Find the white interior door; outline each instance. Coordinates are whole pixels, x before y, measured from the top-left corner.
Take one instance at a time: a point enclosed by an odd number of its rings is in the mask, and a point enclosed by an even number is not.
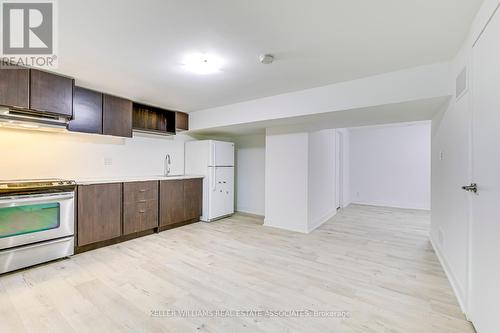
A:
[[[478,185],[478,191],[476,195],[472,194],[471,248],[470,285],[470,316],[476,328],[478,333],[493,333],[500,332],[500,182],[500,17],[498,12],[489,24],[481,38],[473,49],[473,115],[472,146],[473,150],[472,167],[473,181]]]

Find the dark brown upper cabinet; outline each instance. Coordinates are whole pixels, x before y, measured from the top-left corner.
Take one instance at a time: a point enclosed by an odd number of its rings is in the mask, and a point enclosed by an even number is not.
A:
[[[0,69],[0,105],[26,109],[29,108],[29,69],[20,67],[12,67]]]
[[[175,112],[168,110],[142,104],[134,103],[133,106],[133,129],[137,131],[166,135],[175,135]]]
[[[132,137],[132,101],[122,98],[105,94],[103,96],[103,134],[124,137]]]
[[[176,114],[175,122],[176,124],[176,131],[185,131],[189,130],[189,115],[186,113],[177,111]]]
[[[73,104],[73,118],[69,123],[68,130],[78,132],[103,134],[103,94],[99,92],[76,86],[74,87]]]
[[[34,69],[30,69],[30,109],[37,111],[42,112],[70,117],[72,116],[73,98],[73,93],[74,79],[55,74]]]

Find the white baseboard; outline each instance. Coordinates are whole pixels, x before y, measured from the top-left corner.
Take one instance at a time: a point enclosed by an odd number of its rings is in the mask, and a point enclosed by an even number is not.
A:
[[[360,201],[353,201],[350,203],[355,204],[372,206],[393,208],[406,209],[423,210],[430,211],[430,208],[425,206],[420,205],[408,204],[399,204],[380,202]]]
[[[337,214],[337,209],[334,209],[316,221],[313,225],[313,227],[308,227],[308,233],[312,232],[313,231],[329,220]]]
[[[270,227],[296,232],[303,233],[307,234],[313,231],[329,220],[337,214],[337,209],[333,209],[335,210],[331,211],[324,216],[316,220],[312,227],[307,226],[305,229],[291,228],[272,224],[272,222],[269,222],[269,219],[264,219],[264,226]]]
[[[346,201],[346,202],[342,204],[342,208],[346,208],[353,202],[349,200],[350,201]]]
[[[264,226],[269,227],[295,232],[297,232],[306,234],[309,232],[306,230],[295,228],[290,228],[278,225],[275,225],[269,222],[269,219],[265,218],[264,221]]]
[[[258,210],[259,209],[254,209],[251,207],[237,207],[236,206],[235,211],[243,213],[251,214],[260,216],[264,216],[264,211]]]
[[[240,210],[237,210],[235,213],[245,216],[247,216],[264,220],[265,216],[263,215],[252,212]]]
[[[432,236],[429,236],[429,239],[439,261],[446,275],[460,306],[463,313],[467,316],[467,310],[465,297],[464,293],[460,287],[455,276],[450,268],[445,256],[441,249],[438,245],[438,243],[434,241]]]

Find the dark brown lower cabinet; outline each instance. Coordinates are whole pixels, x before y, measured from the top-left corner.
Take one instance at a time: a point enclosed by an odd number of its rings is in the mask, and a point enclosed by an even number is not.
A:
[[[148,181],[146,182],[138,182],[124,183],[123,188],[123,234],[125,235],[152,229],[158,227],[158,181]]]
[[[184,206],[184,180],[167,180],[165,181],[160,181],[160,226],[166,226],[177,223],[185,221]]]
[[[183,181],[184,183],[184,208],[185,220],[199,219],[202,214],[202,179],[188,179]]]
[[[169,228],[163,228],[199,220],[202,212],[202,179],[186,179],[180,180],[148,181],[90,185],[79,185],[77,191],[77,252],[96,248],[116,243]]]
[[[110,239],[121,236],[122,200],[122,184],[99,184],[97,185],[86,185],[78,186],[77,201],[77,242],[78,246],[82,246]]]
[[[202,179],[187,179],[185,180],[168,180],[160,182],[160,227],[193,220],[197,219],[201,216],[202,210]]]

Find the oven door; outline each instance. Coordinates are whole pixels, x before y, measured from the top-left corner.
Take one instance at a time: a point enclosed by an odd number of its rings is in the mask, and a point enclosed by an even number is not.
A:
[[[74,192],[65,192],[65,193],[18,196],[4,198],[0,198],[0,250],[33,243],[74,235]]]

